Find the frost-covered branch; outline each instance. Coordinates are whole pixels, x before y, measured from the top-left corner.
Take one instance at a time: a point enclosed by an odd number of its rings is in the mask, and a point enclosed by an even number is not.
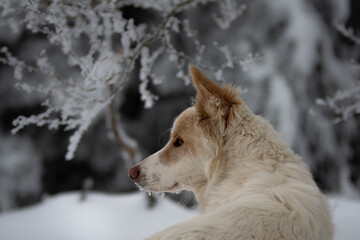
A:
[[[342,24],[338,23],[334,23],[336,29],[345,37],[357,44],[360,45],[360,37],[356,36],[353,29],[351,27],[347,28]]]
[[[28,116],[20,116],[14,120],[13,134],[31,124],[42,126],[46,125],[51,129],[62,127],[68,131],[73,131],[68,148],[66,159],[72,159],[79,143],[84,133],[97,116],[109,106],[113,110],[111,106],[115,98],[121,91],[130,78],[131,73],[135,71],[135,64],[138,60],[140,64],[139,76],[140,81],[139,90],[145,108],[151,108],[158,98],[148,88],[149,84],[161,84],[165,78],[154,73],[153,68],[159,58],[166,55],[173,64],[179,78],[183,78],[186,84],[191,81],[185,73],[188,64],[193,64],[214,73],[217,79],[222,79],[222,71],[227,68],[232,68],[236,65],[246,69],[246,64],[261,57],[250,55],[245,58],[234,57],[226,46],[218,47],[221,53],[225,56],[226,62],[218,67],[203,65],[202,56],[206,47],[199,41],[195,30],[191,28],[190,22],[181,13],[208,3],[218,4],[219,13],[213,13],[214,20],[222,29],[226,29],[245,10],[245,6],[234,0],[153,0],[143,1],[137,0],[119,1],[111,0],[101,1],[81,0],[77,1],[61,0],[50,1],[34,0],[22,1],[4,0],[0,8],[0,24],[9,26],[15,33],[25,29],[33,33],[45,36],[48,40],[49,46],[56,46],[66,58],[66,71],[60,70],[56,59],[52,59],[46,48],[34,59],[34,63],[21,60],[10,52],[6,46],[2,47],[0,53],[0,62],[11,66],[14,70],[14,77],[19,81],[14,85],[28,93],[35,92],[44,95],[43,105],[46,110],[40,114]],[[162,17],[162,21],[152,24],[135,24],[134,19],[124,17],[123,10],[129,6],[156,11]],[[181,34],[194,44],[194,51],[190,54],[185,53],[172,44],[172,37],[176,34]],[[117,142],[131,155],[133,150],[116,135],[116,125],[114,121],[113,128]],[[26,77],[29,72],[42,76],[36,83],[30,83]],[[79,42],[82,50],[79,52]]]
[[[328,107],[334,112],[336,116],[333,121],[334,124],[348,120],[351,117],[360,114],[360,83],[358,80],[352,88],[340,90],[336,91],[336,92],[333,96],[329,96],[323,99],[320,98],[316,100],[317,105],[322,106]],[[335,28],[345,37],[351,41],[355,43],[356,46],[360,47],[360,37],[356,36],[352,28],[347,28],[342,24],[338,23],[334,23]],[[350,63],[352,66],[354,71],[358,71],[360,68],[360,64],[355,61],[354,59],[350,59]]]
[[[352,116],[360,114],[360,83],[354,87],[350,89],[342,90],[337,91],[334,96],[328,97],[324,99],[317,99],[316,102],[319,106],[326,106],[330,108],[337,116],[333,121],[333,123],[337,123],[348,120]]]

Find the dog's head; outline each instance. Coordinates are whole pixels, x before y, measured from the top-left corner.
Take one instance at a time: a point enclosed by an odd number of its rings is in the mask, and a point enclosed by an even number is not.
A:
[[[147,191],[158,192],[177,192],[181,190],[192,190],[207,181],[214,170],[219,167],[217,160],[220,147],[224,137],[234,124],[236,112],[242,102],[237,93],[237,89],[226,86],[220,86],[209,79],[195,67],[190,67],[190,72],[195,86],[197,90],[197,96],[193,106],[185,110],[175,121],[171,133],[170,141],[160,150],[133,167],[129,171],[129,176],[143,189]]]

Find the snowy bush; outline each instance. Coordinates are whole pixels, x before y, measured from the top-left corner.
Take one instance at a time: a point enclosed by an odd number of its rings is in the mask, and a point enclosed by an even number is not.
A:
[[[135,70],[136,63],[140,63],[138,78],[140,79],[139,90],[145,108],[151,108],[158,98],[148,88],[149,84],[161,84],[164,80],[163,76],[154,72],[153,68],[160,56],[167,55],[177,72],[176,77],[184,79],[185,83],[190,82],[187,72],[188,65],[192,64],[214,73],[217,79],[222,79],[223,70],[237,66],[245,68],[248,63],[260,57],[252,54],[245,58],[234,56],[228,47],[214,44],[226,60],[223,64],[214,67],[203,64],[202,57],[206,49],[204,45],[198,40],[196,30],[192,29],[190,21],[182,13],[192,9],[197,9],[200,5],[215,4],[219,6],[217,12],[212,14],[215,22],[221,29],[226,29],[244,11],[245,6],[235,0],[157,0],[141,1],[137,0],[121,1],[110,0],[102,1],[81,0],[77,1],[51,1],[33,0],[23,1],[3,0],[0,8],[1,24],[10,27],[14,33],[25,30],[46,37],[50,45],[58,47],[66,59],[66,66],[59,66],[58,59],[49,59],[48,49],[44,49],[30,61],[21,60],[5,46],[0,48],[0,62],[13,68],[14,78],[19,81],[14,85],[28,93],[37,93],[44,96],[42,113],[29,116],[19,116],[13,121],[14,127],[11,133],[15,133],[29,125],[46,126],[50,129],[62,128],[66,131],[73,131],[69,142],[66,159],[72,159],[83,134],[100,114],[108,109],[110,113],[114,138],[131,158],[135,157],[136,144],[128,138],[122,128],[116,111],[115,100],[129,80],[131,75]],[[161,18],[145,23],[135,23],[134,19],[123,17],[127,7],[134,7],[156,12]],[[176,48],[172,41],[172,37],[177,34],[185,35],[195,48],[190,55]],[[26,81],[30,73],[39,77],[37,82]]]

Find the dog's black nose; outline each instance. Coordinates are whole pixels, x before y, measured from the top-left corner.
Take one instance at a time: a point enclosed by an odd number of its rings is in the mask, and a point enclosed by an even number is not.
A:
[[[128,176],[134,180],[139,176],[140,170],[139,166],[137,165],[133,167],[128,171]]]

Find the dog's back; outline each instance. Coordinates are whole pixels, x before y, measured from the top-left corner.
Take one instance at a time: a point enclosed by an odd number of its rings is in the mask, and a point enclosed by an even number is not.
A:
[[[284,142],[271,126],[262,117],[254,115],[231,87],[222,87],[211,81],[196,68],[190,68],[198,94],[194,106],[183,112],[175,122],[170,141],[163,149],[149,157],[129,171],[129,175],[144,189],[150,191],[178,191],[184,189],[194,191],[203,214],[196,218],[169,228],[155,235],[149,239],[235,239],[278,240],[283,239],[329,240],[333,239],[333,227],[330,213],[326,200],[317,187],[306,165]]]

